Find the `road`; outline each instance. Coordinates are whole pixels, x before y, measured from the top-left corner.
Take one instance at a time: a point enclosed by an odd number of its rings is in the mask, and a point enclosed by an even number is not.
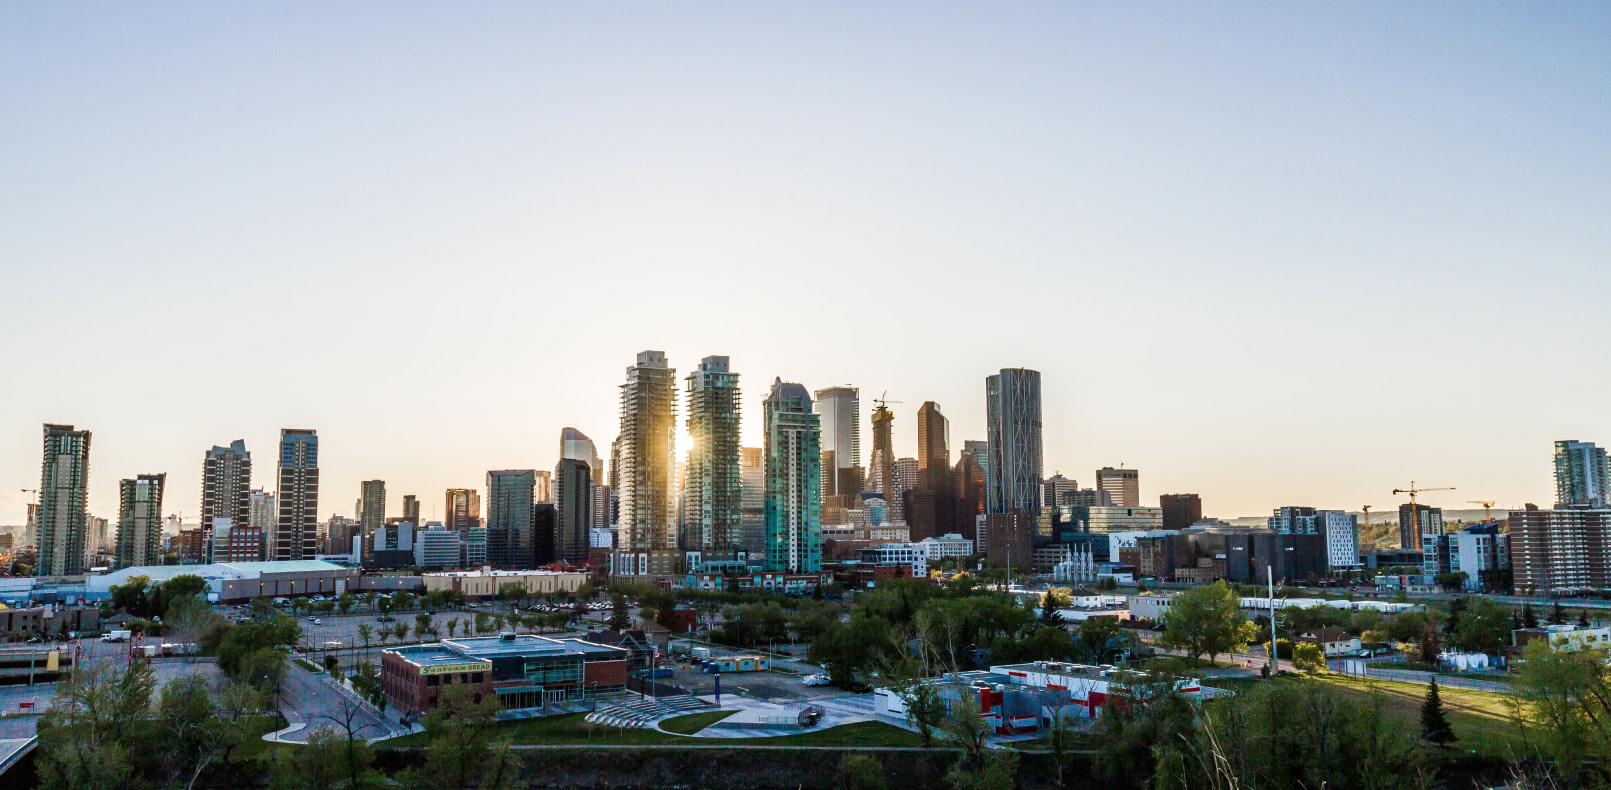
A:
[[[323,673],[313,673],[293,663],[279,694],[278,706],[289,722],[304,724],[302,728],[283,736],[281,740],[304,742],[313,732],[322,727],[332,727],[344,733],[349,721],[356,735],[365,739],[392,735],[393,727],[370,708],[361,704],[346,691],[340,688]]]

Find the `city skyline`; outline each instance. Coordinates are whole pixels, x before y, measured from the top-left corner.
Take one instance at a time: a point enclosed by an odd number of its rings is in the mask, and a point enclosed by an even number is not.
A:
[[[1201,492],[1206,513],[1250,517],[1290,503],[1388,512],[1409,480],[1460,490],[1431,504],[1548,502],[1554,481],[1537,471],[1554,440],[1611,436],[1611,417],[1589,399],[1551,399],[1502,383],[1496,365],[1572,371],[1583,392],[1605,391],[1611,374],[1593,365],[1611,325],[1603,310],[1572,310],[1566,296],[1605,290],[1611,155],[1603,6],[1529,8],[1140,8],[1065,4],[968,11],[957,8],[717,8],[510,7],[394,14],[383,25],[359,8],[304,9],[295,16],[247,6],[98,14],[46,6],[17,9],[0,36],[0,207],[8,368],[31,385],[0,390],[0,524],[21,525],[38,478],[38,426],[68,422],[96,432],[88,512],[115,517],[118,479],[167,472],[166,509],[196,521],[199,452],[241,437],[257,456],[253,486],[271,489],[278,430],[310,425],[328,445],[319,518],[345,512],[369,478],[440,513],[443,489],[477,483],[489,469],[554,469],[553,436],[568,424],[610,447],[621,367],[641,348],[663,349],[682,372],[710,354],[728,355],[749,381],[851,386],[896,400],[895,455],[915,458],[915,403],[937,402],[951,422],[953,446],[985,438],[980,378],[1007,366],[1043,374],[1045,467],[1083,480],[1101,466],[1141,468],[1143,502],[1169,491]],[[745,400],[741,441],[760,444],[760,399]],[[1267,385],[1276,369],[1326,382],[1294,390]],[[412,372],[441,357],[461,372],[450,382]],[[297,348],[295,385],[275,381],[284,348]],[[435,304],[475,304],[474,321],[441,317]],[[156,351],[138,359],[114,340],[145,338]],[[889,334],[941,342],[870,345]],[[234,380],[230,398],[195,397]],[[1409,365],[1426,387],[1397,385]],[[585,342],[553,342],[577,326]],[[371,366],[405,375],[357,377]]]

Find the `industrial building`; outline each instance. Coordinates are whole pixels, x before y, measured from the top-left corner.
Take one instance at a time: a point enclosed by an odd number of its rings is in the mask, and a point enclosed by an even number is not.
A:
[[[507,584],[518,584],[534,595],[541,595],[557,591],[574,592],[587,582],[588,574],[581,572],[568,572],[541,570],[495,570],[485,568],[475,571],[460,571],[421,574],[426,593],[442,590],[457,591],[467,598],[491,598],[497,595],[500,587]]]
[[[208,600],[216,602],[242,602],[258,597],[288,597],[318,594],[337,595],[359,588],[360,571],[320,560],[294,560],[263,562],[221,563],[193,565],[135,566],[100,575],[89,576],[86,580],[86,594],[91,600],[108,597],[111,586],[121,585],[134,576],[144,576],[158,583],[180,575],[196,575],[208,582]]]

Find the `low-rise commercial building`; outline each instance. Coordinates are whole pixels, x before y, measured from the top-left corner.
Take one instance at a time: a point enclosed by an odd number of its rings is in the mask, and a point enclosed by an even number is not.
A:
[[[503,571],[484,568],[480,570],[425,573],[420,577],[427,593],[443,590],[457,591],[467,598],[485,599],[497,596],[501,587],[508,584],[519,584],[529,593],[535,596],[559,591],[574,592],[588,581],[588,574],[580,572],[561,572],[542,570],[519,570]]]
[[[504,710],[545,714],[573,712],[578,704],[625,689],[630,658],[629,650],[575,639],[561,639],[508,633],[493,637],[469,638],[385,650],[382,654],[382,687],[390,703],[410,715],[421,716],[438,707],[443,691],[455,685],[471,686],[475,701],[495,696]]]
[[[874,565],[903,565],[910,568],[914,577],[927,575],[927,567],[928,557],[926,548],[920,544],[906,543],[887,543],[875,547],[863,548],[858,551],[858,562]]]
[[[207,599],[217,602],[241,602],[257,597],[289,597],[319,594],[336,595],[359,588],[360,574],[358,570],[319,560],[294,560],[289,561],[222,563],[195,565],[135,566],[100,575],[89,576],[86,580],[87,598],[96,599],[107,598],[111,587],[123,584],[135,576],[143,576],[160,583],[179,575],[197,575],[208,583]]]
[[[1543,640],[1555,651],[1573,652],[1585,649],[1611,650],[1611,627],[1595,626],[1580,626],[1568,624],[1560,624],[1512,630],[1512,647],[1518,650],[1533,641]]]
[[[949,533],[941,536],[925,538],[918,543],[925,548],[929,560],[938,562],[947,559],[953,559],[971,556],[974,552],[974,541],[965,538],[957,533]]]

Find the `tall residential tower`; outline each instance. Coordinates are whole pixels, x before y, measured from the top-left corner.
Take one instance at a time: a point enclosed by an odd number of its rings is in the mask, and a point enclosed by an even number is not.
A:
[[[687,526],[695,533],[688,536],[688,547],[702,550],[705,561],[734,559],[742,544],[740,528],[742,497],[740,463],[740,395],[738,374],[730,372],[728,356],[710,356],[702,360],[698,369],[687,377],[687,430],[692,441],[687,460],[684,510],[688,515]]]
[[[216,445],[204,456],[203,486],[200,523],[203,545],[203,558],[205,562],[213,562],[214,520],[227,519],[233,527],[247,528],[251,520],[251,457],[242,440],[236,440],[226,447]]]
[[[653,560],[655,556],[665,556],[678,546],[675,478],[676,398],[676,377],[662,351],[639,352],[636,364],[627,369],[627,379],[621,388],[620,430],[616,441],[614,486],[618,491],[618,524],[616,550],[612,558],[612,572],[623,575],[644,575],[664,569],[677,571]]]
[[[87,490],[91,431],[74,429],[72,425],[45,424],[42,475],[37,513],[38,576],[61,576],[82,574],[86,567]]]
[[[811,399],[806,389],[798,383],[784,383],[780,379],[775,381],[768,399],[764,402],[767,569],[774,572],[797,573],[818,573],[821,568],[820,480],[820,439],[819,416],[813,412]]]
[[[143,474],[134,479],[122,479],[119,486],[120,501],[116,549],[117,560],[120,567],[155,565],[162,564],[162,505],[166,474]]]
[[[316,431],[309,429],[282,429],[279,448],[277,501],[278,515],[274,537],[273,560],[288,561],[312,559],[317,552],[318,534],[318,486],[319,482],[318,443]]]

